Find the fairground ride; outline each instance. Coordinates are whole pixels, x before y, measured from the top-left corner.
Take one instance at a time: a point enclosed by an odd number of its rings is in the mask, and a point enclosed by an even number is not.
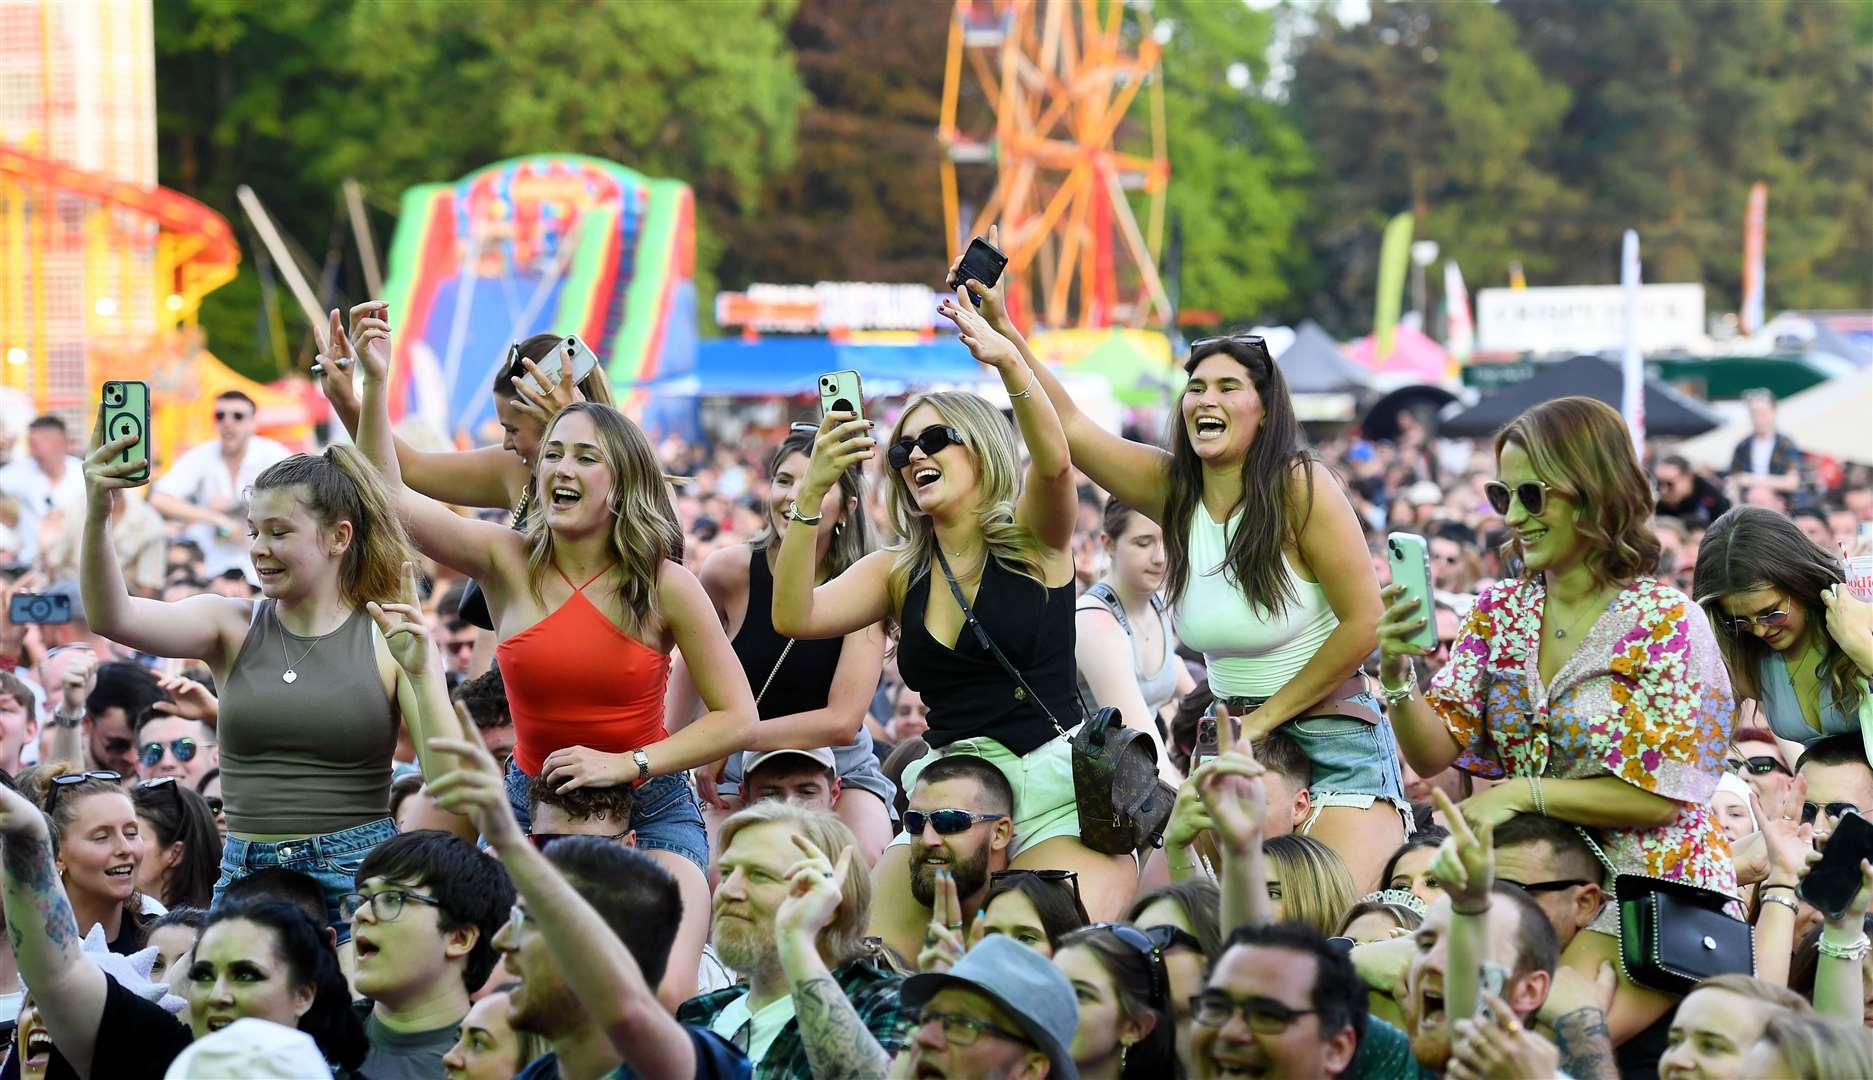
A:
[[[1166,189],[1169,177],[1159,48],[1147,8],[1117,0],[957,0],[952,11],[939,130],[942,194],[950,255],[995,223],[1006,255],[1011,312],[1019,321],[1053,328],[1167,324],[1172,314],[1157,267],[1164,229]],[[964,201],[984,192],[973,212]],[[1144,210],[1143,228],[1133,207]]]

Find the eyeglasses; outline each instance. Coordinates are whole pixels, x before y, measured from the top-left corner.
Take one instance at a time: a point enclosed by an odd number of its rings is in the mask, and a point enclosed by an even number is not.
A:
[[[1823,804],[1804,802],[1800,820],[1804,823],[1813,823],[1819,814],[1824,811],[1830,819],[1838,820],[1848,813],[1859,813],[1859,808],[1853,802],[1837,801]]]
[[[182,764],[191,761],[196,755],[198,747],[195,739],[191,737],[180,737],[169,741],[167,745],[168,751]],[[158,764],[164,756],[165,744],[159,741],[142,744],[140,755],[140,760],[143,767],[150,768]]]
[[[122,775],[116,771],[104,770],[95,770],[81,773],[63,774],[52,778],[52,786],[47,792],[44,810],[49,815],[61,794],[66,788],[94,780],[114,783],[122,781]]]
[[[413,900],[434,907],[440,907],[440,900],[411,891],[400,889],[389,889],[373,894],[355,892],[347,893],[341,898],[339,909],[342,918],[350,922],[365,906],[370,905],[373,920],[379,922],[392,922],[399,918],[407,901]]]
[[[577,836],[587,836],[617,842],[621,841],[631,835],[631,830],[627,830],[614,834],[548,833],[529,833],[528,838],[529,842],[538,850],[543,852],[552,843],[559,840]]]
[[[1747,633],[1755,626],[1771,629],[1783,626],[1791,615],[1788,610],[1774,610],[1766,613],[1721,619],[1725,629],[1733,634],[1740,635]]]
[[[1726,761],[1726,767],[1734,772],[1747,772],[1754,775],[1764,775],[1773,771],[1777,771],[1792,777],[1792,771],[1778,758],[1766,755],[1743,758],[1731,758]]]
[[[902,818],[906,832],[913,837],[922,833],[927,822],[940,835],[946,836],[959,834],[980,823],[1000,820],[1006,815],[994,814],[977,814],[963,809],[941,809],[933,811],[906,811]]]
[[[1594,883],[1584,879],[1576,879],[1554,880],[1526,883],[1498,877],[1497,881],[1509,885],[1515,886],[1530,894],[1562,891],[1567,889],[1589,885]]]
[[[1237,1015],[1242,1016],[1252,1032],[1264,1035],[1281,1034],[1300,1017],[1316,1013],[1315,1009],[1294,1009],[1276,1000],[1260,997],[1238,1000],[1219,990],[1207,990],[1191,999],[1191,1010],[1193,1022],[1208,1027],[1222,1027]]]
[[[1054,885],[1067,885],[1077,902],[1080,898],[1076,871],[1053,869],[1006,869],[993,872],[990,876],[991,886],[1003,880],[1025,877],[1030,877]],[[939,824],[938,832],[943,831]]]
[[[966,445],[964,437],[955,428],[943,425],[931,425],[914,437],[908,436],[901,438],[887,450],[887,462],[892,470],[900,470],[909,463],[913,448],[921,449],[927,457],[932,457],[950,445]]]
[[[1233,334],[1201,338],[1191,343],[1190,352],[1193,355],[1201,350],[1220,345],[1234,344],[1260,350],[1266,357],[1268,350],[1265,339],[1261,336],[1250,334]]]
[[[252,414],[240,411],[216,410],[214,415],[215,422],[240,422],[249,419]]]
[[[907,1033],[919,1030],[933,1022],[940,1023],[945,1043],[959,1048],[974,1045],[983,1034],[990,1034],[1026,1046],[1034,1046],[1033,1042],[1026,1036],[985,1020],[961,1014],[942,1012],[925,1008],[905,1026]]]
[[[1516,485],[1513,491],[1505,484],[1499,481],[1489,481],[1484,486],[1484,494],[1489,504],[1497,514],[1506,516],[1510,509],[1512,495],[1531,516],[1539,516],[1544,511],[1549,489],[1548,485],[1540,481],[1527,481]]]
[[[1136,927],[1128,923],[1102,922],[1091,924],[1082,931],[1075,931],[1076,935],[1089,931],[1102,930],[1110,933],[1124,944],[1138,951],[1145,959],[1150,970],[1152,987],[1149,1005],[1162,1011],[1168,1011],[1169,1001],[1169,992],[1168,974],[1160,946]]]

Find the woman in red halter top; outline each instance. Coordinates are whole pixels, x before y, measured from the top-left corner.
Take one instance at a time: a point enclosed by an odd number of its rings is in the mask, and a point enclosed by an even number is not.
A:
[[[536,775],[563,792],[584,786],[637,785],[631,824],[637,843],[674,875],[682,888],[685,912],[661,991],[671,1005],[693,995],[709,912],[706,833],[686,771],[744,747],[753,735],[756,713],[749,685],[703,587],[681,564],[682,540],[657,458],[642,431],[611,406],[584,401],[565,408],[548,424],[540,449],[529,513],[521,531],[465,517],[402,485],[387,415],[388,326],[369,317],[358,320],[356,343],[365,377],[359,445],[384,474],[419,548],[432,558],[481,582],[496,626],[499,659],[518,738],[508,777],[510,797],[526,823],[525,787]],[[673,735],[666,732],[662,706],[673,647],[695,677],[706,713]],[[333,334],[336,347],[347,348],[342,332]]]

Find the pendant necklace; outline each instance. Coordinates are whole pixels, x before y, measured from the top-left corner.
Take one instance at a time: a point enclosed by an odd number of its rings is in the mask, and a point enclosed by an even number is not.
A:
[[[1588,611],[1576,619],[1566,627],[1555,629],[1554,636],[1558,639],[1565,639],[1571,630],[1578,629],[1581,622],[1589,615],[1596,615],[1605,611],[1611,605],[1610,601],[1605,605],[1596,608],[1590,607]]]
[[[281,632],[281,642],[282,656],[285,668],[281,676],[281,681],[289,685],[296,682],[297,676],[296,668],[299,663],[303,663],[310,654],[324,638],[343,628],[343,624],[338,628],[314,639],[297,661],[292,661],[287,654],[286,639],[288,633],[285,629],[276,609],[274,613],[275,622]]]

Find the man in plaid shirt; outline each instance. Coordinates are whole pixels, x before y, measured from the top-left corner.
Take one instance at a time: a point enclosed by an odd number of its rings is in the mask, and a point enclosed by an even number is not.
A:
[[[713,941],[720,958],[744,977],[745,984],[692,998],[677,1011],[680,1022],[712,1030],[742,1049],[753,1062],[756,1080],[803,1080],[880,1075],[898,1046],[905,1019],[898,1000],[901,979],[873,956],[862,935],[869,919],[870,883],[863,861],[855,859],[856,838],[836,815],[770,799],[729,817],[721,829],[720,883],[714,895]]]

